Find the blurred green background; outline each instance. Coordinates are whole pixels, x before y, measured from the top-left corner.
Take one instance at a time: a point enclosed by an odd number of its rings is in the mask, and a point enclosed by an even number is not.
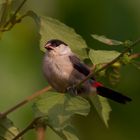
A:
[[[93,33],[101,35],[105,35],[111,38],[119,40],[128,40],[126,39],[134,40],[140,37],[140,0],[108,0],[104,1],[100,0],[72,0],[68,1],[64,0],[42,0],[40,1],[28,0],[23,9],[23,11],[28,10],[33,10],[39,14],[56,18],[75,29],[77,33],[81,34],[87,42],[89,46],[95,49],[114,49],[121,50],[121,47],[109,47],[98,42],[92,39],[90,35]],[[42,73],[42,63],[43,53],[39,49],[39,36],[35,24],[31,18],[27,17],[21,23],[16,25],[11,31],[5,32],[0,41],[0,111],[4,111],[24,98],[47,85]],[[139,140],[140,138],[140,101],[140,71],[133,66],[129,65],[122,69],[121,74],[122,74],[120,83],[115,88],[120,91],[133,98],[133,102],[127,105],[121,105],[110,101],[113,110],[109,122],[110,127],[107,129],[98,116],[95,110],[92,110],[89,116],[85,118],[79,116],[72,121],[76,126],[79,135],[81,140],[99,140],[103,139],[108,140]],[[31,107],[32,103],[31,103],[13,113],[9,116],[15,123],[18,127],[22,129],[32,120],[33,116],[32,108]],[[47,134],[47,140],[59,140],[49,128]],[[28,140],[35,139],[35,131],[30,131],[24,137]],[[135,52],[140,52],[140,44],[134,48]]]

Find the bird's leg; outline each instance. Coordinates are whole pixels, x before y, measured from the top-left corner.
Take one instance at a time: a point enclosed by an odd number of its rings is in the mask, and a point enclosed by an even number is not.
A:
[[[66,89],[66,93],[67,91],[70,95],[77,96],[78,95],[77,88],[73,85],[69,87]]]

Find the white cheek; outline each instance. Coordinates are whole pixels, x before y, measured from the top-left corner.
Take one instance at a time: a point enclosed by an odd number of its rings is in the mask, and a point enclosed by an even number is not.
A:
[[[70,53],[68,52],[71,52],[69,48],[67,47],[62,47],[60,53],[61,51],[61,55],[68,54]]]
[[[61,52],[62,56],[64,54],[67,54],[68,51],[65,49],[64,48]]]

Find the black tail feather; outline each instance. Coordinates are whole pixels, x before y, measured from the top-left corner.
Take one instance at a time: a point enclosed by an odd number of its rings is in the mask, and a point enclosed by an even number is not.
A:
[[[122,94],[117,92],[105,87],[101,86],[100,86],[98,87],[97,88],[97,93],[102,96],[110,99],[115,101],[119,103],[125,104],[130,101],[132,100],[132,99]]]

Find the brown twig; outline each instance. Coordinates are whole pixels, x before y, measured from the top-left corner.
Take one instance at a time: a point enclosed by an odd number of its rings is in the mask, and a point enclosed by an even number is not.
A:
[[[84,78],[86,79],[84,79],[75,86],[77,88],[81,86],[82,84],[94,75],[107,68],[111,65],[118,61],[119,59],[120,61],[121,56],[122,58],[124,54],[130,51],[133,47],[139,43],[140,43],[140,38],[138,39],[127,47],[120,55],[105,65],[101,68],[95,72],[91,72],[87,77]]]
[[[12,16],[4,25],[3,28],[4,26],[4,28],[8,26],[9,23],[13,21],[13,20],[16,16],[17,14],[23,6],[27,0],[23,0],[22,2]]]
[[[24,129],[16,136],[11,140],[17,140],[18,139],[22,136],[28,131],[31,129],[33,129],[36,122],[36,121],[40,119],[41,118],[36,118]]]
[[[38,140],[45,140],[45,138],[46,126],[42,125],[41,125],[37,127],[36,126],[37,139]]]
[[[130,56],[131,59],[140,58],[140,53],[136,53],[131,55]]]
[[[45,136],[46,132],[45,134],[47,126],[45,119],[43,119],[43,116],[42,118],[36,121],[35,128],[37,136],[37,140],[45,140],[45,139],[46,134]]]
[[[0,117],[4,117],[8,115],[10,113],[21,107],[31,101],[45,92],[46,92],[52,88],[49,86],[46,87],[40,90],[29,96],[25,99],[19,103],[12,107],[6,111],[2,113]]]

